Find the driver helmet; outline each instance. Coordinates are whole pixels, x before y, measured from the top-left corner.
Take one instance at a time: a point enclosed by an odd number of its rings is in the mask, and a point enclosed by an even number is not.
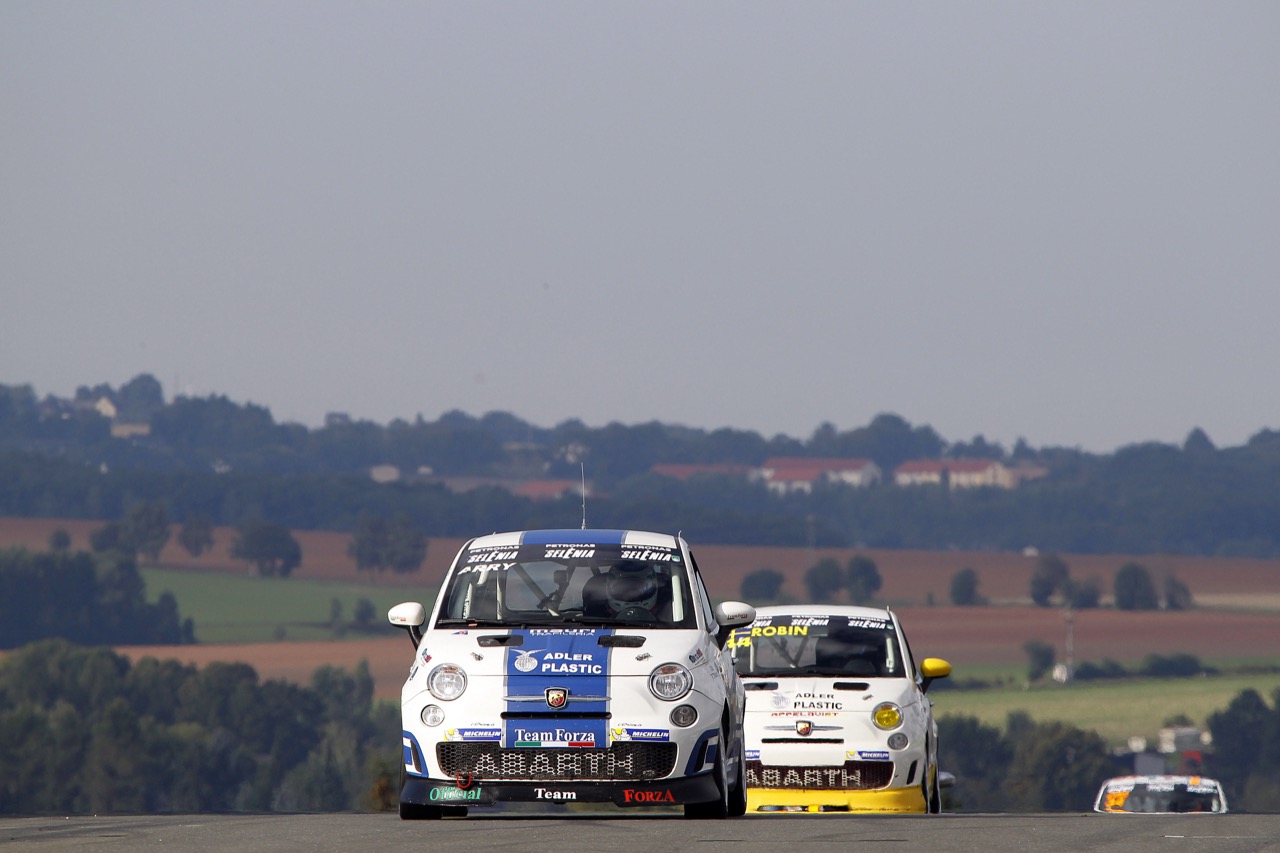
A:
[[[610,609],[616,614],[627,608],[637,606],[653,611],[657,602],[659,591],[658,578],[652,566],[645,562],[633,560],[625,560],[610,568],[606,585],[606,595]]]

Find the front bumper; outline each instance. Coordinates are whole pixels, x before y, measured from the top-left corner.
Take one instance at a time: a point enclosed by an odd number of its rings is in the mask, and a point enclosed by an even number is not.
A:
[[[747,813],[905,813],[918,814],[927,812],[927,807],[921,786],[906,788],[863,791],[747,788]]]
[[[652,781],[592,782],[583,781],[489,782],[482,780],[442,780],[407,776],[400,792],[400,802],[408,804],[434,806],[491,806],[501,802],[567,803],[573,802],[598,804],[609,803],[622,807],[657,807],[709,802],[717,799],[720,794],[712,772],[699,775]]]

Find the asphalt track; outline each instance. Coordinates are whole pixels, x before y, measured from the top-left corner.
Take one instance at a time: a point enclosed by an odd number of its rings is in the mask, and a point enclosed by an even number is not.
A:
[[[688,821],[678,817],[611,813],[559,817],[502,815],[431,822],[405,822],[392,814],[122,816],[47,818],[12,818],[0,820],[0,850],[48,853],[91,851],[178,851],[270,853],[277,851],[407,851],[557,853],[660,853],[667,851],[742,851],[752,853],[824,853],[828,851],[954,851],[958,853],[1037,853],[1041,851],[1174,851],[1178,853],[1238,853],[1280,850],[1280,815],[945,814],[936,816],[752,816],[722,821]]]

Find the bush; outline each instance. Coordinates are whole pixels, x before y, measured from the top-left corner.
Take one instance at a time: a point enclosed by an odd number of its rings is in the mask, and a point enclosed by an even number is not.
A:
[[[1148,569],[1141,564],[1134,562],[1124,564],[1118,571],[1114,580],[1115,607],[1122,610],[1158,610],[1159,604],[1155,586]]]

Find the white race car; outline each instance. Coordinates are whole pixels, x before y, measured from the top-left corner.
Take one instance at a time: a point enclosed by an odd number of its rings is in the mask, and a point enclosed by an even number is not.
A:
[[[931,681],[951,674],[950,663],[929,657],[917,664],[895,614],[874,607],[808,606],[759,607],[753,624],[734,631],[728,643],[747,692],[746,737],[748,808],[751,812],[939,812],[941,775],[937,763],[937,728],[926,692]]]
[[[402,692],[404,766],[400,795],[400,817],[415,820],[467,814],[467,808],[513,801],[549,804],[610,803],[624,807],[683,805],[685,816],[719,818],[744,814],[746,806],[743,755],[744,692],[726,647],[731,630],[752,623],[754,608],[735,601],[713,607],[687,543],[677,536],[637,531],[566,529],[502,533],[472,539],[462,548],[446,576],[429,620],[421,603],[406,602],[389,610],[388,621],[409,631],[416,653]]]

